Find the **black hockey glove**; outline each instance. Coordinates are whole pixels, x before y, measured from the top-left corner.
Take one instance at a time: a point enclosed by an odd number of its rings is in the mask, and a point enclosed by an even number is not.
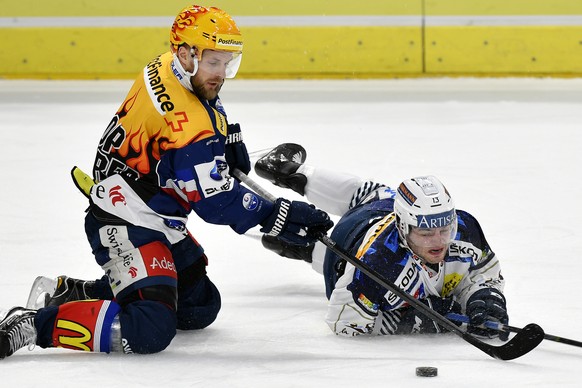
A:
[[[467,300],[466,313],[470,320],[469,332],[487,338],[494,338],[498,336],[501,340],[506,341],[509,336],[509,332],[505,332],[486,328],[476,327],[489,320],[499,322],[503,324],[508,324],[508,316],[505,297],[500,291],[494,288],[481,289],[476,292]]]
[[[432,334],[436,333],[447,332],[447,330],[433,321],[433,320],[425,316],[420,312],[412,307],[407,307],[401,315],[401,319],[395,334]],[[442,298],[438,296],[430,295],[427,298],[418,300],[443,316],[449,313],[455,313],[460,314],[462,309],[460,304],[453,299],[453,297]],[[460,325],[460,323],[453,322],[457,325]]]
[[[225,145],[225,158],[230,170],[238,169],[245,174],[249,173],[251,169],[251,163],[246,146],[243,141],[240,126],[237,122],[237,124],[228,124],[227,129],[227,135]]]
[[[283,198],[276,199],[274,210],[261,224],[263,226],[259,231],[278,238],[285,242],[300,246],[307,246],[315,242],[320,235],[328,230],[333,226],[333,222],[329,218],[328,214],[307,203],[299,201],[289,201]]]

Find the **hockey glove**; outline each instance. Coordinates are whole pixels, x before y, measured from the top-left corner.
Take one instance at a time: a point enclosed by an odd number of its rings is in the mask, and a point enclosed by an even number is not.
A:
[[[317,209],[312,205],[299,201],[289,201],[283,198],[280,198],[276,200],[273,212],[261,223],[263,227],[259,230],[264,233],[278,238],[287,243],[305,247],[315,242],[319,236],[331,228],[333,224],[327,213]]]
[[[225,145],[225,158],[230,170],[238,169],[245,174],[249,173],[251,169],[251,163],[246,146],[243,141],[240,126],[237,122],[237,124],[228,124],[227,129],[227,135]]]
[[[466,313],[469,317],[470,321],[469,332],[487,338],[494,338],[498,336],[501,340],[506,341],[509,336],[509,332],[505,332],[476,326],[482,325],[486,320],[496,321],[504,324],[508,324],[508,316],[505,297],[500,291],[494,288],[481,289],[476,292],[467,300]]]
[[[425,316],[420,312],[412,307],[408,307],[403,312],[395,334],[432,334],[436,333],[447,332],[447,330],[429,318]],[[419,299],[419,301],[426,305],[436,312],[444,316],[448,313],[461,313],[461,305],[453,299],[453,297],[442,298],[434,295],[430,295],[424,299]],[[460,325],[460,323],[456,323],[455,324]]]

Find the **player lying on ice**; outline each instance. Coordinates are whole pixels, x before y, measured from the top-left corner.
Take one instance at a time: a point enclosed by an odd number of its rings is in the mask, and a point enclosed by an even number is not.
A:
[[[30,309],[18,307],[11,309],[0,323],[0,360],[25,346],[56,347],[98,352],[153,353],[166,349],[178,330],[203,329],[214,321],[221,307],[220,293],[207,274],[204,250],[186,229],[187,217],[193,211],[206,222],[230,226],[236,232],[241,234],[260,224],[262,231],[304,246],[314,242],[317,234],[327,231],[333,224],[327,214],[304,202],[279,199],[273,203],[240,185],[229,173],[234,168],[249,173],[250,162],[237,124],[229,124],[218,94],[226,78],[234,78],[241,60],[243,43],[239,29],[227,13],[217,8],[189,6],[177,15],[170,32],[170,50],[151,61],[137,78],[123,103],[108,126],[99,144],[93,168],[93,179],[78,170],[72,170],[76,183],[90,199],[90,208],[85,218],[85,230],[96,260],[107,276],[95,282],[79,282],[60,277],[55,298],[37,305],[33,295]],[[41,293],[47,285],[41,277],[32,291]]]
[[[471,325],[479,325],[488,320],[508,323],[508,317],[503,289],[504,283],[498,259],[489,245],[477,220],[467,212],[455,208],[452,198],[442,183],[433,175],[404,180],[396,190],[383,184],[304,164],[305,151],[300,145],[282,144],[257,161],[254,172],[278,186],[291,189],[306,197],[309,202],[327,212],[341,217],[331,234],[331,239],[344,249],[366,263],[380,274],[441,314],[462,312],[469,316]],[[319,242],[306,248],[283,243],[269,236],[262,236],[263,245],[282,256],[311,262],[314,269],[324,275],[329,306],[326,321],[333,332],[346,336],[421,333],[439,333],[442,328],[407,305],[399,298],[341,259]],[[507,341],[508,334],[492,330],[471,328],[472,333],[491,338],[498,336]]]

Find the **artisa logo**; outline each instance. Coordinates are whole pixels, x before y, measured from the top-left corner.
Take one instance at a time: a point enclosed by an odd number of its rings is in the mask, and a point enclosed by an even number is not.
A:
[[[455,221],[455,213],[454,209],[449,211],[433,215],[417,215],[417,227],[422,228],[438,228],[447,226],[451,224]]]
[[[241,35],[217,35],[216,40],[216,49],[219,49],[231,51],[242,51],[243,45],[243,41]]]

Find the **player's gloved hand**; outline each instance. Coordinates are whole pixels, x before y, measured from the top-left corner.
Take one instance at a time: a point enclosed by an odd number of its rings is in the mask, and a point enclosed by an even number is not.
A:
[[[506,341],[509,336],[509,332],[504,332],[491,329],[476,327],[483,324],[486,321],[495,321],[504,324],[508,324],[508,316],[505,297],[500,291],[494,288],[481,289],[476,292],[468,299],[466,307],[466,313],[470,320],[469,332],[487,338],[494,338],[498,336],[501,340]]]
[[[299,201],[290,201],[282,198],[276,200],[273,212],[261,223],[262,227],[260,231],[269,235],[274,236],[288,243],[300,246],[307,246],[315,242],[320,234],[324,233],[333,226],[333,221],[330,220],[328,214],[307,203]]]
[[[401,315],[401,320],[395,333],[396,334],[410,334],[414,333],[427,334],[446,332],[447,330],[433,321],[433,320],[425,316],[417,310],[409,306]],[[434,295],[430,295],[424,299],[419,299],[419,301],[426,305],[439,314],[444,316],[448,313],[455,313],[460,314],[462,309],[460,304],[451,297],[442,298]],[[454,323],[460,326],[460,323]]]
[[[251,169],[251,163],[246,146],[243,141],[240,126],[237,122],[237,124],[228,124],[227,129],[227,135],[225,145],[225,158],[230,170],[238,169],[245,174],[249,173]]]

